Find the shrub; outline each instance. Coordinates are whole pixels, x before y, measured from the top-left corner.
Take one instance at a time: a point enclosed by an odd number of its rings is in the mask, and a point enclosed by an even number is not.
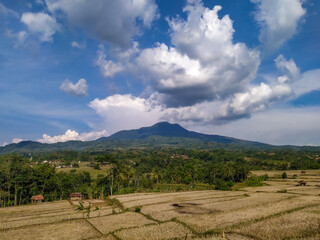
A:
[[[288,173],[284,172],[283,171],[282,176],[283,179],[287,178],[287,174]]]
[[[268,175],[264,175],[262,176],[253,176],[245,181],[245,185],[249,187],[256,187],[263,186],[263,181],[267,180],[268,179]]]
[[[116,193],[119,194],[127,194],[134,193],[135,192],[135,188],[129,187],[125,187],[127,188],[123,188],[117,191]]]
[[[100,170],[101,168],[100,169],[100,164],[95,164],[94,167],[94,169]]]
[[[135,207],[135,210],[134,211],[138,213],[141,211],[141,207]]]
[[[73,166],[71,167],[75,168],[79,168],[79,164],[77,163],[75,163],[71,165]]]
[[[231,190],[232,185],[233,187],[233,182],[231,181],[224,181],[220,179],[216,179],[214,183],[214,189],[217,190]]]

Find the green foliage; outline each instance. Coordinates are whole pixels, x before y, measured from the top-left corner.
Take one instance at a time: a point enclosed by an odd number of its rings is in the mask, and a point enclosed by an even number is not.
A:
[[[100,164],[95,164],[94,167],[94,169],[100,170],[101,168],[100,169]]]
[[[245,186],[261,186],[268,176],[249,176],[250,170],[255,169],[299,169],[316,168],[320,163],[317,157],[320,153],[278,149],[266,151],[214,149],[206,150],[162,147],[164,148],[145,148],[105,150],[100,152],[94,151],[79,152],[73,151],[60,151],[35,154],[31,156],[27,154],[22,156],[14,155],[0,155],[0,206],[19,205],[29,203],[32,195],[43,194],[46,202],[61,199],[67,199],[71,192],[81,192],[85,198],[104,198],[109,195],[116,194],[124,194],[145,191],[151,191],[168,192],[213,189],[228,190],[234,185],[234,189]],[[80,161],[88,161],[92,167],[97,168],[101,166],[100,174],[90,175],[90,173],[74,169],[70,171],[56,171],[54,164],[59,165],[65,162],[77,162]],[[43,160],[50,161],[44,164]]]
[[[79,202],[79,205],[75,205],[76,209],[76,211],[82,212],[83,215],[83,219],[85,214],[86,214],[86,217],[89,218],[90,218],[90,214],[92,211],[96,211],[101,210],[97,207],[94,209],[92,209],[92,207],[90,203],[88,203],[90,204],[86,207],[85,208],[82,202]]]
[[[259,176],[253,176],[251,177],[246,180],[245,181],[245,185],[248,187],[254,187],[263,186],[263,181],[266,181],[268,179],[268,175],[266,174],[267,175]]]
[[[214,188],[215,186],[215,190],[231,190],[232,185],[233,187],[233,182],[231,181],[225,181],[220,179],[216,179],[215,181]]]
[[[73,165],[72,163],[72,167],[77,168],[79,168],[79,164],[78,163],[74,163]]]
[[[282,178],[285,179],[287,178],[287,173],[285,172],[282,173]]]
[[[138,212],[137,213],[141,212],[141,207],[135,207],[134,212]]]

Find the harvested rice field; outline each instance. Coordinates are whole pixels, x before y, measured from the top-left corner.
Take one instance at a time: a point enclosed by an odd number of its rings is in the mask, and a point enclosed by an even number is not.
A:
[[[281,178],[282,171],[269,172],[265,171],[252,172],[257,175],[269,174],[269,180],[264,182],[264,186],[243,188],[236,191],[218,191],[214,190],[167,193],[139,193],[124,195],[112,195],[113,201],[97,200],[83,200],[83,206],[92,206],[91,214],[76,211],[77,202],[61,201],[16,207],[0,208],[0,239],[20,240],[37,239],[48,239],[53,240],[66,239],[101,240],[180,239],[207,240],[212,239],[241,240],[320,239],[320,170],[307,170],[303,171],[286,171],[288,178],[284,179]],[[307,181],[306,186],[299,186],[299,180]]]

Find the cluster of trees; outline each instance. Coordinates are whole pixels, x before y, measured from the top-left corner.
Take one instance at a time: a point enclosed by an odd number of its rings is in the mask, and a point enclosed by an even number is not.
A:
[[[156,185],[162,184],[180,184],[189,185],[204,184],[211,185],[218,189],[229,189],[234,183],[246,180],[250,170],[256,169],[279,170],[320,168],[320,162],[317,153],[288,151],[280,150],[276,152],[268,152],[229,150],[218,149],[211,150],[176,149],[138,149],[116,150],[105,152],[82,152],[68,151],[45,153],[32,156],[4,155],[0,156],[0,207],[25,204],[30,202],[30,198],[34,195],[40,194],[44,195],[46,201],[65,199],[73,192],[81,192],[85,197],[94,198],[104,197],[108,195],[150,190]],[[101,174],[94,178],[87,172],[80,172],[74,169],[69,172],[59,171],[53,166],[49,164],[42,164],[43,160],[56,160],[69,163],[86,162],[92,166],[108,166],[108,170],[101,170]],[[251,185],[260,181],[253,179]]]
[[[278,149],[280,150],[266,151],[251,151],[245,152],[245,156],[249,159],[248,163],[251,165],[251,169],[260,170],[281,170],[314,169],[320,169],[320,153],[312,151],[302,151],[286,149]]]
[[[29,160],[23,158],[17,155],[8,155],[1,158],[0,173],[0,206],[15,206],[31,202],[30,199],[33,195],[42,194],[46,197],[44,198],[49,201],[67,198],[71,192],[78,191],[87,190],[91,183],[91,178],[89,173],[82,173],[72,174],[61,172],[57,174],[55,167],[48,164],[39,164],[31,167]]]
[[[44,195],[46,201],[65,199],[73,192],[81,192],[87,197],[99,198],[118,193],[125,193],[129,192],[151,190],[154,184],[193,184],[202,183],[213,184],[218,187],[225,188],[225,182],[229,182],[228,186],[233,185],[229,183],[245,180],[249,172],[249,169],[246,163],[242,159],[230,160],[221,159],[217,161],[210,159],[205,160],[190,156],[175,154],[169,150],[131,150],[129,151],[124,151],[100,154],[96,154],[89,158],[93,163],[101,165],[108,165],[110,169],[106,172],[102,172],[97,178],[92,179],[89,172],[77,172],[73,170],[69,172],[57,172],[54,166],[47,164],[33,164],[29,158],[24,158],[17,155],[11,155],[1,156],[0,161],[0,206],[13,206],[29,203],[32,196],[39,194]]]

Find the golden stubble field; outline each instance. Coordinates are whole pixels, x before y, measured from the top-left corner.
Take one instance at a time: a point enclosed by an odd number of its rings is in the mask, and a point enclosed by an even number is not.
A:
[[[283,239],[320,239],[320,170],[306,170],[305,172],[297,171],[286,171],[289,178],[285,179],[280,178],[282,172],[273,172],[257,171],[252,173],[258,175],[268,174],[271,178],[265,182],[266,186],[245,188],[237,191],[201,191],[166,193],[146,193],[112,196],[113,201],[95,200],[85,200],[84,205],[98,206],[99,210],[91,212],[89,219],[80,212],[77,212],[72,204],[77,204],[77,202],[59,201],[57,202],[6,208],[0,209],[0,239],[21,240],[41,239],[45,240],[66,239],[106,240],[119,239],[133,240],[150,239],[200,239],[259,240],[268,239],[272,240]],[[307,180],[307,186],[297,186],[299,180]]]

